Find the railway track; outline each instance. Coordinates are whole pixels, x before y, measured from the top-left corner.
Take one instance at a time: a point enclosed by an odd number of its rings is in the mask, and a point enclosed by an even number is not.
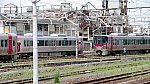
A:
[[[129,73],[122,74],[110,76],[105,77],[101,78],[94,79],[82,81],[74,83],[75,84],[102,84],[107,83],[108,84],[112,82],[113,80],[113,82],[116,81],[128,78],[138,76],[145,75],[150,73],[150,69],[146,70],[143,70]],[[150,84],[150,80],[149,82],[145,82],[144,84]]]
[[[150,59],[150,57],[129,57],[125,58],[122,58],[124,59],[118,58],[111,58],[107,59],[99,58],[101,59],[96,58],[98,59],[85,60],[75,61],[61,62],[52,62],[43,64],[42,66],[47,67],[62,66],[68,65],[79,64],[92,63],[97,62],[112,61],[120,61],[118,60],[122,61],[131,60],[137,61],[135,60],[141,60]],[[31,69],[32,67],[32,65],[30,64],[22,64],[24,65],[20,65],[12,66],[13,65],[5,66],[0,66],[0,72],[4,72],[15,69],[22,69],[26,68]]]
[[[65,77],[78,75],[90,73],[96,72],[98,70],[105,70],[103,69],[108,70],[109,70],[113,68],[113,67],[120,68],[126,67],[129,66],[136,66],[140,64],[122,64],[120,65],[112,66],[104,68],[99,68],[87,70],[78,71],[70,72],[62,74],[60,74],[60,77]],[[0,82],[0,84],[16,83],[14,84],[18,83],[17,84],[32,83],[34,81],[31,79],[19,79],[17,80],[13,80],[2,82]],[[49,76],[51,77],[39,77],[39,81],[51,80],[54,79],[54,76]],[[102,78],[101,79],[101,80],[104,79],[102,80],[107,79],[113,77],[115,77],[120,76],[125,74],[121,74],[121,75],[114,76]],[[129,73],[126,74],[131,74],[140,72],[149,71],[149,68],[148,70],[141,71]],[[89,82],[91,81],[82,81],[77,83],[78,84],[84,84],[84,82],[87,83],[85,82]],[[96,80],[91,80],[94,81]]]
[[[42,64],[42,66],[47,67],[62,66],[69,65],[80,64],[93,63],[96,62],[94,63],[98,62],[96,63],[107,61],[106,63],[110,61],[110,62],[115,61],[120,61],[118,60],[122,61],[129,60],[135,60],[133,61],[140,60],[144,59],[142,60],[149,59],[150,57],[126,57],[128,58],[120,59],[122,58],[117,58],[103,59],[99,59],[85,60],[75,61],[61,62],[53,62]],[[30,64],[24,64],[22,65],[18,65],[14,66],[8,65],[10,66],[0,66],[0,73],[3,72],[9,71],[15,69],[26,69],[24,68],[29,69],[33,68],[32,67],[32,65]]]
[[[107,61],[107,62],[111,61],[109,62],[113,61],[117,61],[122,59],[118,59],[114,58],[116,59],[109,59],[95,60],[97,59],[93,60],[89,60],[79,61],[75,61],[61,62],[53,62],[42,64],[44,67],[53,67],[60,66],[71,65],[80,64],[93,63],[97,63]],[[10,66],[0,66],[0,73],[3,72],[4,72],[15,69],[26,69],[24,68],[28,69],[26,68],[31,69],[32,67],[32,65],[26,64],[24,65]]]

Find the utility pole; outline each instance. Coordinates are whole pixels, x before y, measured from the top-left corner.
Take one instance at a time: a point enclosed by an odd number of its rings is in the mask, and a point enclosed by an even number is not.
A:
[[[76,41],[76,60],[78,57],[78,26],[77,26],[75,31]],[[78,21],[77,10],[77,6],[76,9],[76,19],[78,25]]]
[[[125,33],[129,33],[129,31],[127,27],[128,22],[127,13],[127,0],[119,0],[119,3],[121,11],[120,15],[122,15],[123,23],[125,22],[125,26],[124,26],[126,31],[125,32]],[[123,31],[122,30],[122,32],[123,32]]]
[[[38,49],[37,42],[37,9],[36,4],[41,0],[30,0],[32,3],[33,9],[32,13],[33,12],[32,18],[33,20],[33,84],[38,84],[38,51],[37,47]]]

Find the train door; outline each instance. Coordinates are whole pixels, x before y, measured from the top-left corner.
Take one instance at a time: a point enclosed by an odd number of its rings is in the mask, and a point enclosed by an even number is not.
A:
[[[109,51],[112,51],[113,47],[113,37],[110,36],[109,39],[109,43],[108,41],[107,47]]]
[[[21,43],[19,41],[17,44],[17,52],[20,52]]]
[[[17,52],[16,50],[17,42],[16,44],[17,38],[15,37],[13,37],[12,42],[12,52],[15,54]]]
[[[52,39],[51,42],[51,44],[53,51],[56,51],[56,46],[55,43],[56,45],[56,40],[54,39]]]
[[[11,55],[12,55],[13,48],[12,47],[12,35],[8,34],[8,41],[7,41],[5,39],[5,43],[7,46],[7,42],[8,42],[8,54]]]

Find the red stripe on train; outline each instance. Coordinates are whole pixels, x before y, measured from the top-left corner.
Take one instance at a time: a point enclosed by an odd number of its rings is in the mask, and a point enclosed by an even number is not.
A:
[[[12,54],[12,35],[8,34],[8,54]]]
[[[113,41],[112,43],[113,37],[110,37],[110,51],[112,51],[113,47]]]
[[[17,52],[20,52],[20,47],[21,43],[20,40],[20,36],[18,36],[17,39]]]

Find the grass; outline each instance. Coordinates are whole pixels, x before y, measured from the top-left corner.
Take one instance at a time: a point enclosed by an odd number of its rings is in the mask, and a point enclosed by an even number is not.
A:
[[[150,67],[150,61],[148,60],[140,60],[138,61],[122,62],[118,62],[110,64],[109,63],[107,64],[92,64],[76,65],[61,66],[57,67],[42,67],[42,65],[39,69],[39,77],[43,77],[47,76],[50,77],[54,77],[55,75],[55,73],[57,70],[61,73],[59,74],[63,74],[63,73],[67,75],[67,74],[71,74],[75,75],[72,72],[80,71],[85,70],[94,70],[94,73],[102,75],[108,75],[112,74],[110,75],[121,73],[131,72],[133,71],[145,69]],[[32,69],[23,69],[21,70],[14,70],[6,72],[0,73],[0,81],[5,81],[14,79],[18,79],[23,78],[23,79],[28,78],[32,78]],[[120,67],[116,67],[114,66],[118,66],[123,64],[128,66]],[[77,72],[76,76],[78,74]],[[134,65],[131,65],[132,64]]]

